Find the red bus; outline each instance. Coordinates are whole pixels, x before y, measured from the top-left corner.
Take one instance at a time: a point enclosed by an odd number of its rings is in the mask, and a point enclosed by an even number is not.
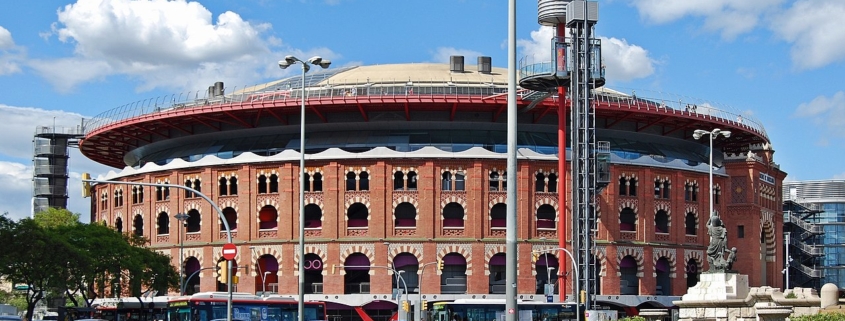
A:
[[[232,319],[239,321],[298,321],[298,302],[293,298],[274,295],[263,297],[245,293],[232,293]],[[169,321],[209,321],[219,319],[225,320],[227,315],[227,307],[228,293],[222,292],[205,292],[195,294],[190,296],[174,297],[169,300],[167,310]],[[304,316],[303,321],[326,321],[326,308],[324,302],[304,302]]]

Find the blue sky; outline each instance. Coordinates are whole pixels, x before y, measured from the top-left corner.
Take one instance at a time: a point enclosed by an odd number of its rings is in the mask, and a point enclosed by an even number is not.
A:
[[[276,62],[289,53],[303,58],[319,54],[337,66],[422,62],[447,62],[450,55],[464,55],[470,64],[480,55],[491,56],[495,67],[507,67],[508,1],[474,0],[387,1],[383,0],[252,0],[164,1],[88,0],[70,1],[4,1],[0,16],[0,120],[0,182],[0,210],[16,218],[30,215],[32,159],[32,136],[36,126],[75,126],[98,113],[140,100],[206,88],[215,81],[224,81],[228,87],[250,85],[288,76],[297,70],[279,70]],[[845,0],[600,0],[600,19],[596,30],[603,43],[603,59],[607,69],[608,87],[646,97],[684,97],[705,100],[762,121],[776,151],[775,160],[792,180],[845,178],[845,147],[845,29],[840,22],[845,13]],[[548,57],[552,30],[537,24],[537,1],[517,1],[518,56]],[[71,159],[70,209],[88,219],[89,201],[80,197],[79,173],[105,174],[109,169],[90,162],[74,150]]]

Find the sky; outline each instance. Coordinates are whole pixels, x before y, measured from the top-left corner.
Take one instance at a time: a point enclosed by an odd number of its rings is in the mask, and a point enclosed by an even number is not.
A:
[[[463,55],[470,66],[479,55],[492,57],[494,67],[508,67],[508,0],[228,0],[178,1],[76,0],[4,1],[0,16],[0,157],[0,210],[15,219],[31,215],[33,135],[37,126],[75,127],[99,113],[138,101],[204,89],[218,80],[230,88],[248,86],[298,74],[298,68],[279,69],[277,62],[288,54],[305,59],[316,54],[332,61],[334,67],[399,63],[448,62],[450,55]],[[606,67],[607,87],[645,97],[684,97],[706,101],[762,122],[776,152],[775,160],[791,181],[845,178],[845,103],[845,27],[840,22],[845,13],[845,0],[599,0],[599,18],[595,35],[602,40],[602,58]],[[516,9],[517,56],[539,61],[550,58],[553,29],[537,23],[537,1],[519,0]],[[72,148],[70,162],[69,209],[88,221],[91,200],[81,198],[80,173],[104,174],[113,169],[92,162]]]

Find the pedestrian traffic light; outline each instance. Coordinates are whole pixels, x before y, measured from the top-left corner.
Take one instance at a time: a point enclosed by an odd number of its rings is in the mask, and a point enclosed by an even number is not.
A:
[[[438,260],[438,268],[439,270],[443,270],[444,268],[444,264],[443,260]]]
[[[81,178],[83,181],[82,184],[82,196],[83,198],[87,198],[91,196],[91,183],[83,180],[91,180],[91,177],[89,173],[82,173]]]
[[[405,312],[409,312],[410,310],[409,302],[407,300],[403,300],[402,303],[402,308]]]
[[[221,283],[227,284],[229,280],[228,279],[228,261],[226,260],[222,260],[217,263],[216,268],[217,277],[217,281]]]

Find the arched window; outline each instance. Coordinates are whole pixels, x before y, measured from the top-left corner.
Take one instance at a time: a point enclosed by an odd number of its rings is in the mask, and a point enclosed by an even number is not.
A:
[[[620,290],[619,294],[624,295],[639,295],[639,279],[637,275],[638,269],[638,265],[636,259],[629,255],[624,257],[619,263],[620,275]]]
[[[269,178],[269,193],[278,193],[279,181],[279,177],[275,174],[271,174]]]
[[[157,221],[157,234],[160,235],[164,235],[169,234],[169,217],[167,213],[166,212],[162,212],[158,214]]]
[[[236,210],[231,207],[227,207],[222,210],[226,221],[231,231],[236,231],[238,226],[238,216]],[[220,228],[221,231],[225,231],[225,227],[221,221]]]
[[[655,279],[657,287],[655,295],[665,295],[669,296],[672,295],[670,272],[671,269],[669,260],[664,257],[660,257],[657,261],[655,267],[655,271],[656,277]]]
[[[697,219],[695,213],[691,212],[688,212],[685,216],[685,234],[688,235],[697,235]]]
[[[143,236],[144,226],[143,220],[143,216],[140,214],[136,214],[133,221],[133,231],[136,236]]]
[[[656,214],[654,219],[656,232],[659,233],[669,233],[669,218],[668,213],[664,210],[658,210]]]
[[[322,225],[322,211],[318,205],[314,204],[309,204],[305,206],[305,213],[304,211],[305,217],[305,228],[320,229]]]
[[[347,173],[346,178],[346,190],[349,191],[355,191],[357,190],[357,186],[356,175],[355,173],[351,171]]]
[[[548,176],[548,185],[547,183],[548,188],[548,192],[553,193],[557,192],[557,188],[558,184],[557,175],[554,173],[550,173]]]
[[[466,273],[467,269],[467,260],[461,254],[452,252],[444,256],[442,260],[443,266],[441,277],[441,294],[465,294],[467,290],[467,277]]]
[[[367,172],[362,171],[359,175],[359,190],[362,191],[368,191],[369,189],[369,176]]]
[[[347,213],[347,226],[351,228],[364,228],[368,227],[368,219],[369,215],[366,206],[360,203],[354,203],[348,208]]]
[[[263,175],[259,175],[258,180],[258,194],[266,194],[267,192],[267,176]]]
[[[221,177],[218,181],[218,193],[220,196],[224,196],[228,195],[228,186],[226,177]]]
[[[452,189],[452,173],[448,172],[444,172],[443,174],[442,172],[441,189],[444,191],[451,191]]]
[[[409,171],[407,175],[407,190],[413,191],[417,190],[417,176],[416,172],[412,171]]]
[[[625,207],[620,213],[620,231],[636,231],[636,213],[631,208]]]
[[[394,190],[404,190],[404,173],[400,171],[396,171],[394,174],[393,178],[393,182]]]
[[[700,274],[698,262],[694,258],[690,258],[686,264],[686,270],[687,288],[693,287],[698,284]]]
[[[115,221],[115,227],[118,232],[121,233],[123,232],[123,223],[121,218],[119,216]]]
[[[349,255],[344,262],[345,275],[344,276],[344,294],[349,294],[370,293],[370,279],[369,270],[370,261],[368,257],[361,253],[354,253]]]
[[[537,225],[537,229],[556,229],[556,212],[553,206],[547,204],[539,206],[536,213]]]
[[[323,190],[322,181],[322,177],[321,173],[315,173],[313,176],[313,180],[312,184],[313,188],[312,191],[315,192],[322,192]]]
[[[403,202],[396,207],[394,215],[395,217],[395,221],[394,226],[400,228],[412,228],[416,227],[416,208],[411,204],[407,202]]]
[[[238,193],[238,182],[237,177],[231,177],[229,180],[229,195],[237,195]]]
[[[464,228],[464,218],[465,214],[464,209],[460,204],[453,202],[447,204],[443,209],[443,226],[447,228]]]
[[[267,230],[272,229],[276,229],[278,225],[278,214],[277,210],[274,206],[270,205],[266,205],[261,208],[259,215],[259,229]]]
[[[497,229],[506,227],[506,205],[503,203],[498,203],[491,208],[490,213],[490,217],[491,221],[490,222],[492,228]]]
[[[535,181],[535,192],[545,192],[545,174],[541,172],[536,174]]]
[[[186,232],[191,233],[195,233],[200,232],[201,228],[201,216],[198,210],[194,209],[190,209],[188,213]]]

